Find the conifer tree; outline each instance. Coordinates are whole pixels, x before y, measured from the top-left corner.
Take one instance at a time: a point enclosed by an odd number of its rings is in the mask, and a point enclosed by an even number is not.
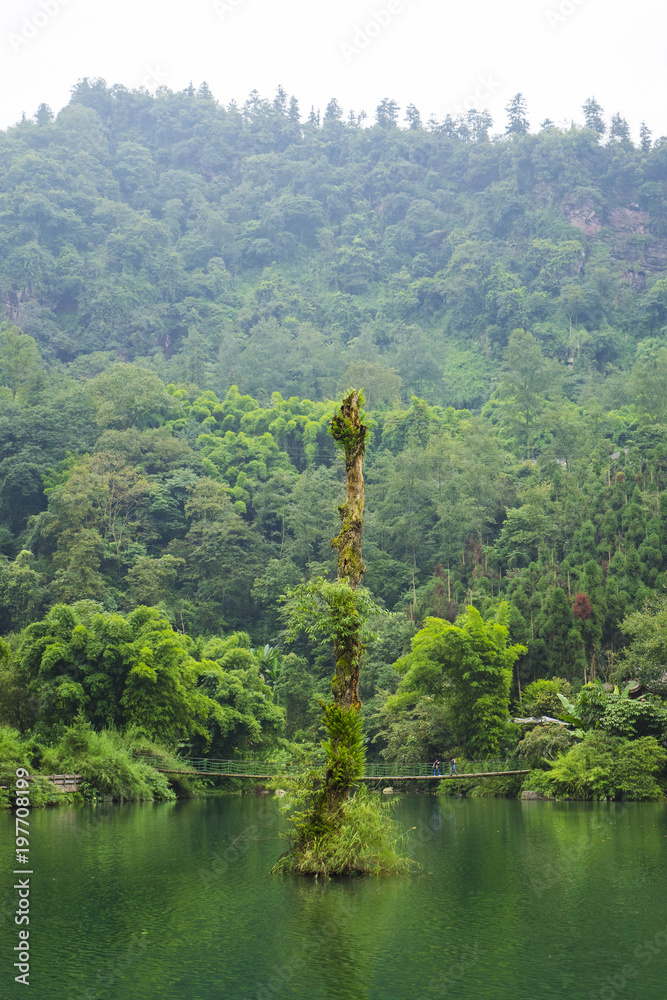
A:
[[[606,133],[606,127],[603,117],[603,110],[601,106],[593,96],[585,101],[582,110],[583,110],[586,127],[592,129],[602,135]]]
[[[524,135],[528,133],[529,127],[529,123],[527,115],[527,105],[522,93],[517,93],[512,99],[506,108],[508,116],[508,124],[506,130],[506,135]]]
[[[611,139],[626,144],[631,144],[631,139],[629,126],[626,120],[619,113],[615,113],[612,117],[609,134]]]
[[[652,131],[645,122],[641,122],[640,127],[640,148],[642,152],[646,153],[650,151],[652,143]]]

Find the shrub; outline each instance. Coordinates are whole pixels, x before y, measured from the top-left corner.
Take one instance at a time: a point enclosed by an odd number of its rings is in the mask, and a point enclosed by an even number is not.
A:
[[[638,737],[653,736],[659,739],[663,736],[667,727],[667,712],[664,706],[650,702],[631,700],[627,698],[610,700],[606,708],[600,724],[603,729],[611,735],[633,739]]]
[[[581,720],[583,728],[594,729],[600,724],[610,700],[610,695],[606,692],[602,683],[598,680],[594,683],[588,683],[582,688],[577,697],[575,706],[577,715]]]
[[[487,798],[516,798],[521,790],[523,775],[508,775],[503,777],[459,779],[455,781],[444,781],[438,784],[437,794],[452,797]],[[459,762],[457,757],[457,768]]]
[[[456,739],[448,718],[447,707],[429,697],[421,697],[413,709],[397,713],[383,711],[379,717],[379,723],[382,727],[373,740],[375,744],[386,742],[386,746],[381,752],[382,757],[386,762],[419,763],[432,760],[439,756],[444,758],[456,745]]]
[[[599,731],[586,734],[584,739],[554,761],[549,771],[533,771],[524,782],[524,787],[559,797],[579,799],[602,799],[657,800],[663,796],[657,778],[664,778],[667,753],[653,736],[628,741]]]
[[[41,749],[33,739],[23,739],[18,731],[9,727],[1,726],[0,731],[0,785],[7,786],[0,789],[0,807],[7,807],[13,804],[14,800],[16,769],[22,767],[28,770],[31,778],[29,792],[31,807],[47,806],[70,801],[70,796],[64,797],[63,793],[43,776],[35,773],[41,754]]]
[[[526,734],[523,740],[518,745],[517,754],[531,768],[548,768],[550,763],[560,754],[566,753],[576,740],[574,734],[562,726],[555,724],[537,726]]]
[[[562,710],[562,704],[557,696],[559,692],[570,698],[572,694],[572,690],[570,682],[561,678],[555,677],[551,679],[540,679],[528,685],[524,690],[521,702],[521,709],[527,716],[536,717],[546,716],[559,717]]]
[[[58,743],[44,752],[42,769],[51,772],[67,772],[80,774],[83,778],[82,791],[85,796],[104,795],[119,800],[136,800],[172,799],[176,797],[165,776],[145,761],[136,759],[132,751],[132,741],[113,730],[95,732],[88,722],[79,719],[67,729]]]
[[[16,769],[21,766],[30,769],[30,757],[27,746],[21,739],[20,734],[17,730],[6,726],[0,726],[0,786],[5,786],[4,788],[0,787],[0,807],[6,807],[10,805],[12,800],[12,791],[15,786]]]
[[[6,784],[8,779],[15,777],[16,768],[21,767],[31,769],[32,760],[31,745],[25,742],[17,730],[7,726],[0,726],[0,784]]]

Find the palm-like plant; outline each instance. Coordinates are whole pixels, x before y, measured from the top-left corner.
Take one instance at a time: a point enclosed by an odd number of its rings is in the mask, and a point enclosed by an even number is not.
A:
[[[262,659],[261,663],[262,671],[265,681],[273,688],[281,676],[282,670],[282,665],[280,662],[280,654],[277,648],[271,646],[267,643],[262,650]]]
[[[622,691],[616,686],[611,697],[606,691],[601,681],[597,678],[596,681],[585,686],[579,694],[576,705],[569,701],[566,696],[559,692],[556,694],[566,710],[557,717],[575,727],[574,735],[582,739],[586,730],[596,729],[600,724],[602,717],[610,699],[628,699],[632,683],[628,684]]]

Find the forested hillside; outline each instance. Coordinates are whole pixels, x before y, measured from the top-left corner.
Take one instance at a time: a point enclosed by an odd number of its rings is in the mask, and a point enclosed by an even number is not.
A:
[[[0,135],[0,279],[5,321],[0,334],[0,625],[18,652],[2,683],[5,720],[19,725],[17,691],[38,681],[52,722],[58,715],[57,676],[25,653],[57,622],[79,685],[59,718],[69,722],[83,705],[94,722],[98,701],[74,638],[92,604],[18,635],[55,606],[90,600],[123,631],[158,627],[130,617],[138,605],[154,606],[177,630],[195,637],[186,654],[203,664],[214,636],[235,631],[261,697],[271,697],[259,669],[287,714],[288,733],[310,733],[331,672],[330,653],[304,645],[284,656],[278,597],[303,578],[336,572],[330,546],[344,487],[328,425],[336,397],[351,385],[364,386],[372,438],[366,455],[365,584],[393,615],[378,622],[379,639],[370,647],[362,693],[376,713],[399,684],[393,665],[428,614],[452,621],[470,603],[488,617],[507,599],[511,639],[529,650],[517,662],[513,686],[553,674],[576,681],[613,674],[625,617],[665,592],[667,574],[667,140],[653,141],[646,126],[637,147],[617,114],[608,129],[594,100],[585,103],[586,127],[529,129],[519,94],[510,107],[506,134],[496,135],[485,111],[425,124],[412,106],[403,124],[395,101],[383,101],[370,124],[330,103],[324,114],[304,117],[282,90],[269,102],[253,93],[243,107],[218,105],[207,89],[150,93],[83,81],[56,119],[47,108]],[[154,736],[173,731],[161,721]]]

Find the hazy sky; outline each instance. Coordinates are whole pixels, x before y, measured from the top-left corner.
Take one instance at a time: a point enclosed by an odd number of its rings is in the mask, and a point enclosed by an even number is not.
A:
[[[617,110],[629,121],[636,137],[640,120],[645,120],[656,136],[667,134],[666,63],[667,5],[657,0],[498,0],[381,0],[377,2],[292,0],[3,0],[0,12],[0,127],[6,127],[45,102],[57,111],[67,102],[72,84],[85,76],[152,90],[162,84],[174,90],[206,80],[219,101],[244,100],[253,88],[271,98],[279,84],[298,98],[303,115],[313,105],[322,109],[333,95],[345,108],[372,113],[382,97],[394,97],[402,106],[415,103],[425,119],[472,106],[490,108],[497,131],[504,130],[506,103],[520,90],[526,96],[532,128],[548,116],[558,124],[581,119],[581,103],[594,94],[608,115]]]

